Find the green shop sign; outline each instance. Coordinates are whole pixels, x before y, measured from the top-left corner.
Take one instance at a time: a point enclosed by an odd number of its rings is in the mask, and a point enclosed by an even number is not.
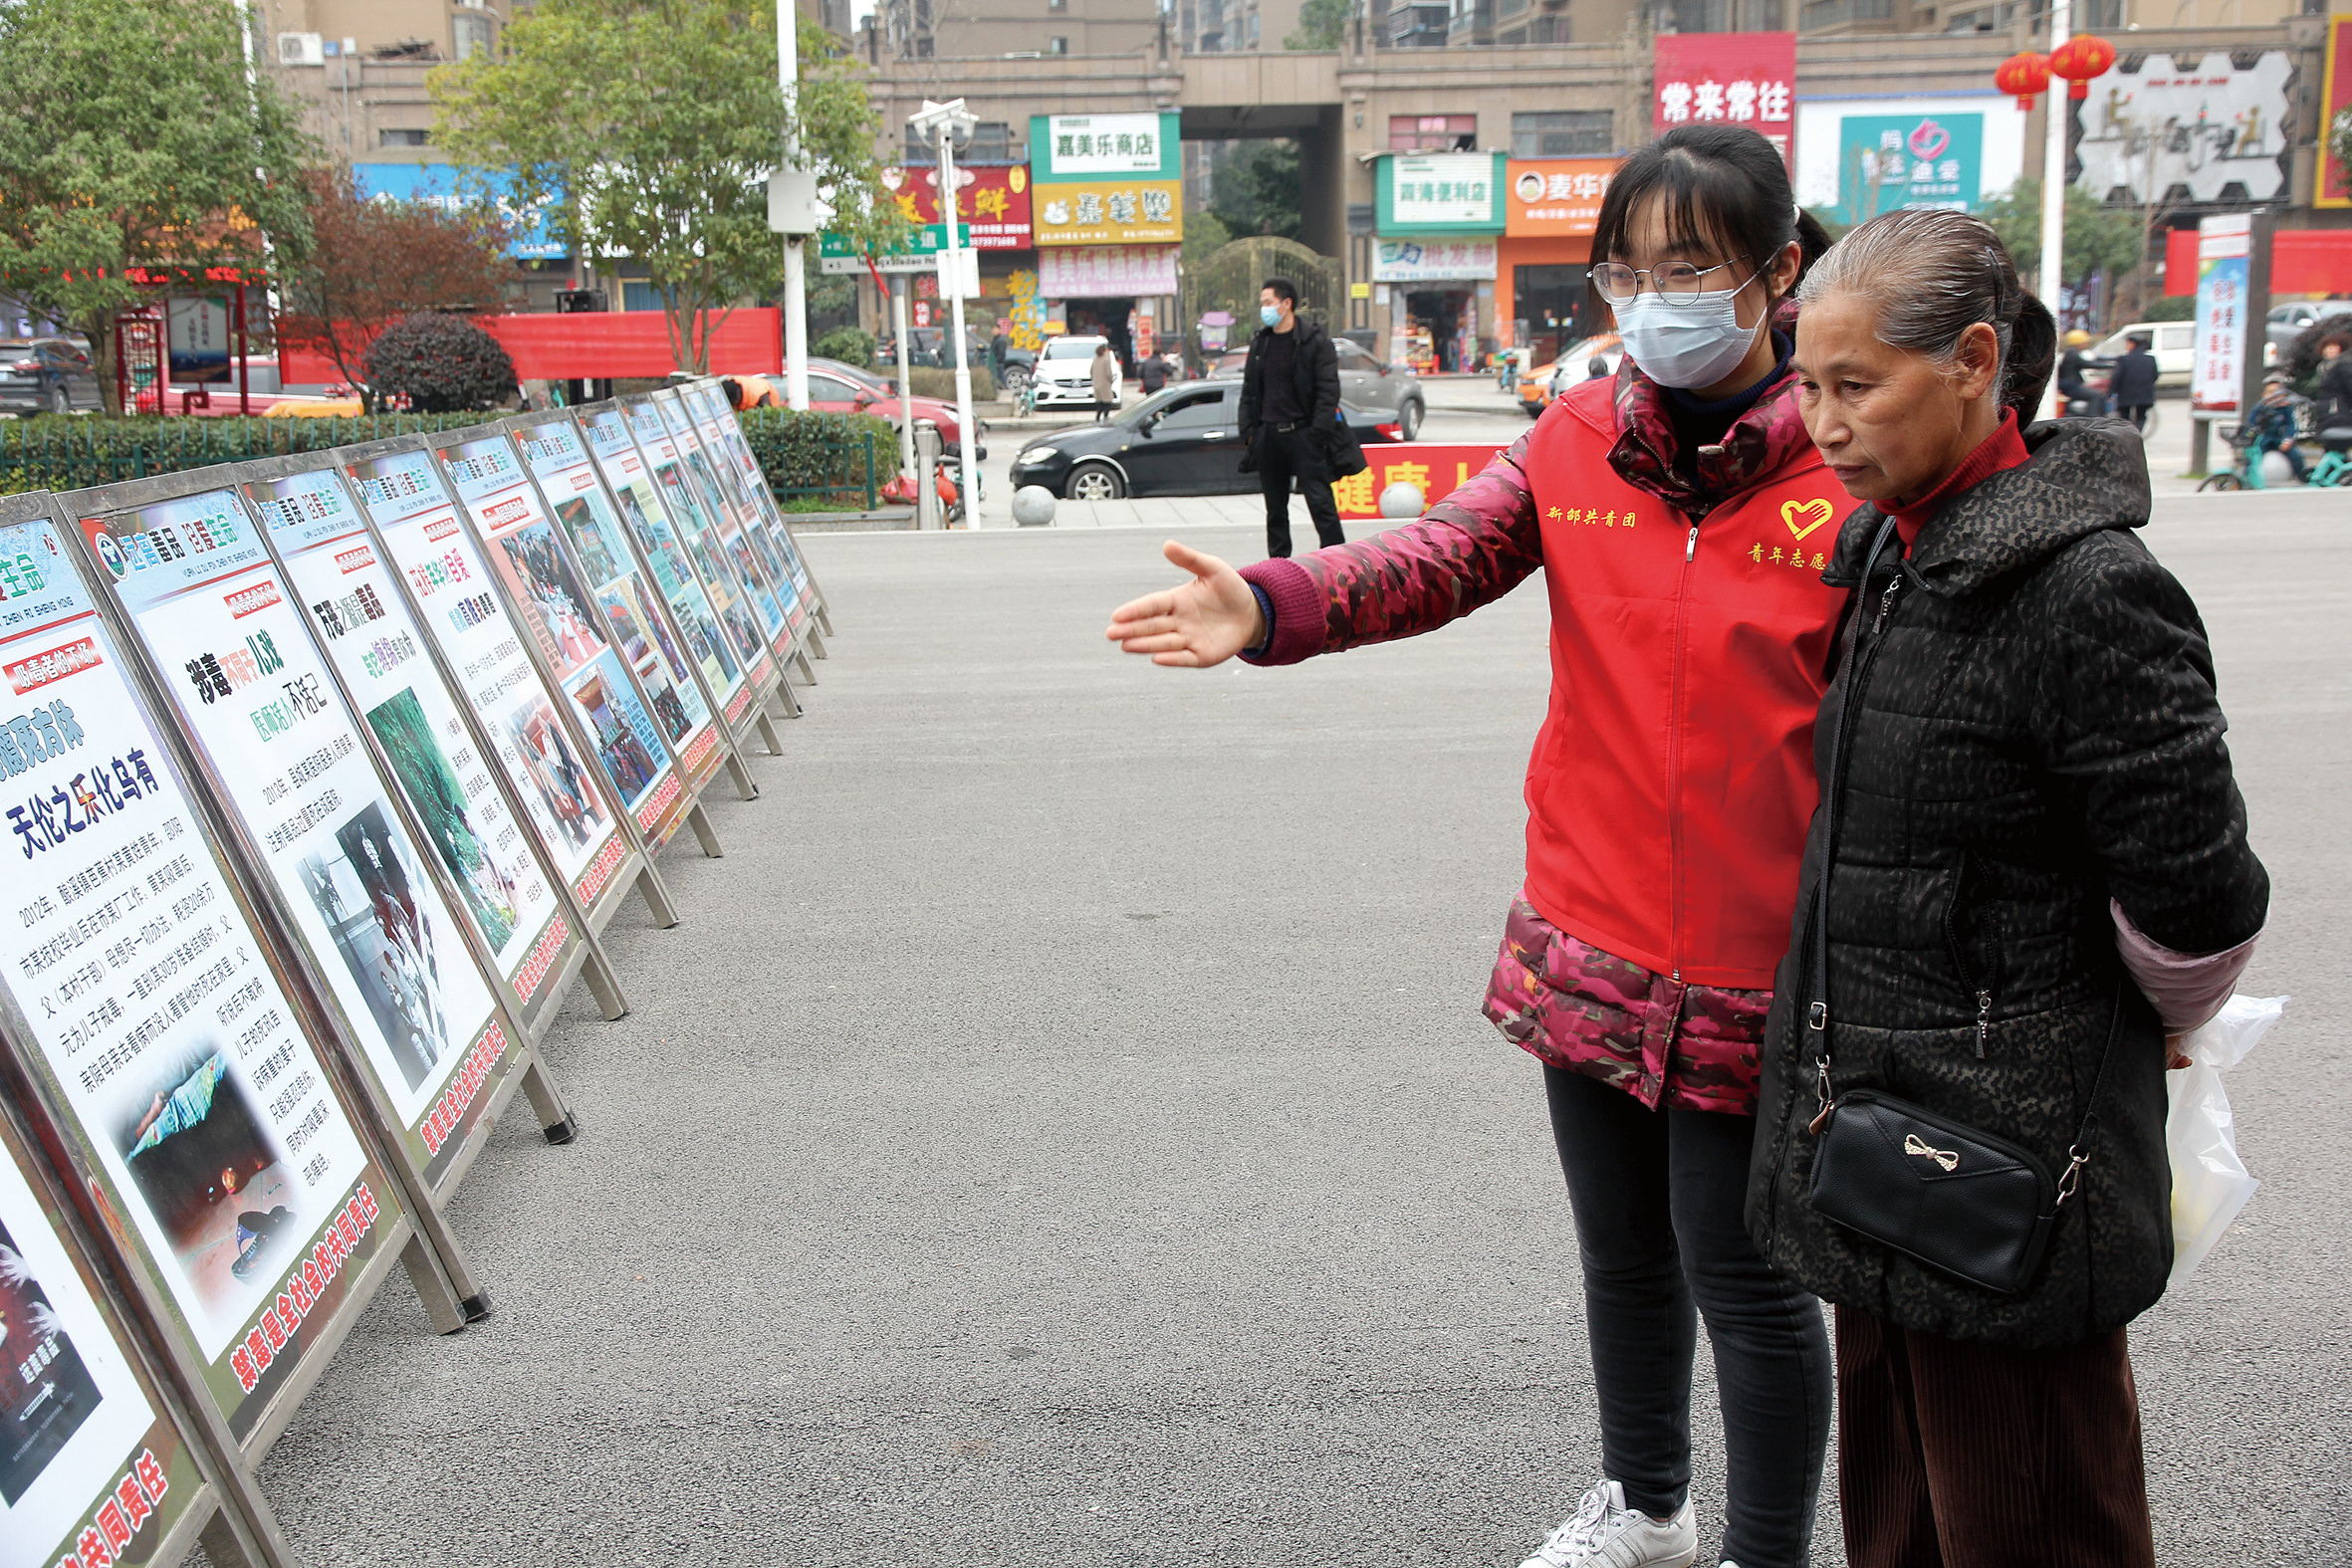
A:
[[[1176,179],[1182,177],[1180,115],[1174,112],[1132,113],[1032,115],[1030,123],[1030,161],[1033,178],[1040,182],[1135,178]]]
[[[1839,201],[1835,216],[1844,224],[1857,224],[1885,212],[1910,208],[1973,210],[1979,200],[1983,167],[1983,113],[1970,112],[1920,115],[1854,115],[1842,119],[1840,134]]]

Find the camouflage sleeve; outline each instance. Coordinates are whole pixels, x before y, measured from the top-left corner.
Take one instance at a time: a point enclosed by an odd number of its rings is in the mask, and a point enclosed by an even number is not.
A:
[[[1509,592],[1542,563],[1542,544],[1534,503],[1522,464],[1526,436],[1416,522],[1350,544],[1322,549],[1297,560],[1261,561],[1241,574],[1265,591],[1275,610],[1271,639],[1251,662],[1288,665],[1311,656],[1428,632]]]

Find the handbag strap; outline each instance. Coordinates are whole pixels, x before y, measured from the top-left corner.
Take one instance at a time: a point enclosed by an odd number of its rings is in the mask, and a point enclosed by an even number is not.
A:
[[[1829,736],[1830,773],[1821,789],[1822,840],[1820,865],[1813,887],[1811,914],[1807,926],[1807,963],[1810,993],[1805,1018],[1816,1061],[1816,1088],[1820,1109],[1807,1128],[1817,1136],[1827,1124],[1837,1102],[1830,1071],[1829,1025],[1828,897],[1836,856],[1839,814],[1847,765],[1846,742],[1847,722],[1858,694],[1854,685],[1863,630],[1858,612],[1895,526],[1890,516],[1882,522],[1866,555],[1853,601],[1855,608],[1836,680],[1842,694]],[[2080,1169],[2091,1160],[2087,1149],[2120,1023],[2122,983],[2119,979],[2110,1014],[2110,1024],[2081,1121],[2068,1149],[2069,1162],[2057,1182],[2053,1210],[2063,1206],[2078,1188]]]

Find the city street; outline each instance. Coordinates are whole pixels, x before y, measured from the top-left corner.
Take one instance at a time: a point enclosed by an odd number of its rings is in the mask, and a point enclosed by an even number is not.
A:
[[[725,859],[673,847],[663,864],[686,923],[658,932],[628,909],[607,938],[636,1011],[606,1024],[579,997],[547,1052],[585,1132],[552,1149],[520,1113],[501,1129],[450,1215],[498,1308],[488,1322],[441,1341],[406,1291],[385,1290],[262,1470],[300,1561],[401,1568],[671,1563],[904,1568],[1509,1568],[1566,1513],[1598,1464],[1572,1238],[1533,1068],[1477,1011],[1521,854],[1521,771],[1546,696],[1545,601],[1534,583],[1440,635],[1283,670],[1169,671],[1118,656],[1099,635],[1115,602],[1169,579],[1156,531],[1009,529],[1000,475],[984,532],[811,537],[839,632],[756,803],[711,797]],[[2352,919],[2352,502],[2327,492],[2164,499],[2148,541],[2194,590],[2212,629],[2255,837],[2276,882],[2271,921],[2244,991],[2294,996],[2283,1025],[2231,1080],[2243,1149],[2264,1188],[2203,1270],[2134,1327],[2162,1561],[2225,1568],[2342,1564],[2352,1531],[2352,1225],[2344,934]],[[1528,422],[1488,381],[1432,382],[1430,439],[1510,439]],[[1721,1440],[1702,1356],[1697,1490],[1705,1551],[1721,1528]],[[1255,560],[1256,529],[1187,527],[1194,544]],[[1815,1561],[1842,1564],[1831,1488]]]

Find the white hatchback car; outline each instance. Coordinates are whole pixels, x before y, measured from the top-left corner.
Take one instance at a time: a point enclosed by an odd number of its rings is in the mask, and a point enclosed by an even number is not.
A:
[[[2195,326],[2188,322],[2134,324],[2124,327],[2088,350],[2090,359],[2109,364],[2127,350],[2129,337],[2145,335],[2151,341],[2150,350],[2158,362],[2159,386],[2187,386],[2193,370]]]
[[[1036,408],[1066,406],[1093,407],[1091,366],[1096,347],[1107,340],[1099,336],[1065,336],[1047,340],[1038,359],[1033,383]],[[1114,405],[1123,389],[1123,382],[1114,377]]]

